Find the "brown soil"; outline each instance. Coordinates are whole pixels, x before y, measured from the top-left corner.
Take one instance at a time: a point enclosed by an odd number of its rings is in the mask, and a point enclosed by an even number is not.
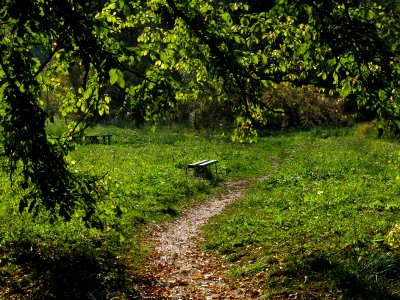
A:
[[[262,292],[256,282],[258,278],[235,278],[227,275],[228,266],[220,256],[201,250],[199,246],[203,240],[201,228],[212,216],[222,213],[226,205],[243,196],[246,188],[251,181],[237,181],[226,185],[226,190],[220,197],[209,199],[199,205],[190,208],[181,218],[164,226],[155,226],[150,229],[150,237],[146,242],[152,246],[151,255],[148,259],[140,277],[144,278],[141,295],[142,299],[252,299],[259,298]]]

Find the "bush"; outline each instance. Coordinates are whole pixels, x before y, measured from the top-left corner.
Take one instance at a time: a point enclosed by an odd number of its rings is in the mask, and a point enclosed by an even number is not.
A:
[[[343,101],[340,99],[329,99],[323,96],[315,87],[311,86],[296,87],[286,83],[281,83],[274,89],[269,90],[265,92],[262,97],[262,101],[273,111],[269,117],[268,121],[269,127],[276,129],[301,128],[311,128],[316,126],[346,124],[349,120],[349,116],[344,113],[343,108]]]

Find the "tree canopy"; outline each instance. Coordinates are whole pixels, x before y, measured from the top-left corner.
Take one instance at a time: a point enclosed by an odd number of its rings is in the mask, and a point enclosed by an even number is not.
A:
[[[53,212],[68,219],[76,207],[84,207],[88,223],[92,218],[96,200],[102,195],[95,178],[87,178],[69,171],[67,154],[75,134],[84,128],[85,121],[95,114],[107,114],[111,97],[106,93],[110,86],[118,87],[136,116],[152,121],[177,104],[200,96],[229,103],[236,114],[236,137],[240,139],[251,138],[255,133],[253,124],[268,122],[268,115],[275,111],[260,99],[262,92],[282,82],[290,82],[296,85],[314,84],[329,96],[349,97],[359,107],[373,112],[382,126],[399,130],[399,31],[399,7],[397,1],[312,0],[308,1],[284,0],[268,1],[168,0],[112,0],[92,1],[70,0],[4,0],[0,9],[0,120],[3,131],[2,141],[10,175],[21,174],[20,185],[28,191],[21,201],[20,208],[32,210],[40,203]],[[80,117],[61,138],[55,139],[46,133],[45,125],[50,116],[44,110],[41,95],[49,89],[59,91],[58,96],[61,103],[60,114],[76,113]],[[61,85],[59,77],[74,75],[74,87]]]

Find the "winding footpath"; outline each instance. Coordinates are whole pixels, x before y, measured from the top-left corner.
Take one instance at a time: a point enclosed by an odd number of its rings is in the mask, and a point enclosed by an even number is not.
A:
[[[164,226],[156,226],[150,229],[150,237],[146,241],[151,247],[151,255],[148,259],[141,275],[144,280],[141,289],[141,299],[256,299],[260,297],[262,292],[257,283],[257,278],[234,278],[227,275],[228,266],[221,257],[201,250],[199,246],[204,240],[201,233],[202,226],[213,216],[221,213],[227,205],[243,196],[246,188],[251,183],[250,179],[226,184],[226,190],[220,197],[208,199],[203,203],[190,208],[184,215],[175,221]]]

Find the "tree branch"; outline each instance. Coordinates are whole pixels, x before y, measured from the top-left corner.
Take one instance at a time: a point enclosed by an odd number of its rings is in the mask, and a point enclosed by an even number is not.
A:
[[[42,64],[40,67],[33,76],[33,79],[35,79],[43,70],[51,60],[59,49],[59,45],[57,44],[53,51],[51,53],[47,58]]]

